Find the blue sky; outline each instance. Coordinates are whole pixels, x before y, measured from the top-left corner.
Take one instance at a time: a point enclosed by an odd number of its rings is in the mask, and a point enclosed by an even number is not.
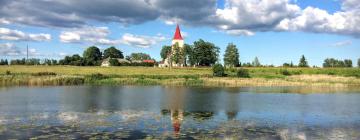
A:
[[[232,43],[236,44],[240,52],[240,62],[250,62],[257,56],[262,64],[268,64],[281,65],[285,62],[292,62],[297,64],[301,55],[305,55],[311,65],[321,66],[324,59],[330,57],[338,59],[352,59],[354,64],[360,56],[360,29],[353,25],[360,25],[360,6],[352,6],[354,1],[359,2],[358,0],[294,0],[290,1],[286,0],[217,0],[201,0],[195,3],[190,0],[181,1],[173,0],[164,1],[160,0],[150,0],[151,7],[147,7],[148,3],[141,0],[132,2],[120,0],[112,3],[108,3],[100,1],[94,1],[95,7],[89,6],[90,11],[85,11],[76,4],[81,4],[81,0],[76,2],[68,1],[56,1],[52,4],[58,8],[43,7],[49,1],[32,1],[28,3],[16,0],[16,4],[11,1],[4,1],[0,9],[0,57],[9,59],[25,57],[26,44],[31,50],[31,57],[38,58],[49,58],[60,59],[66,55],[81,54],[86,47],[95,45],[102,49],[111,46],[115,46],[127,55],[136,52],[142,52],[150,54],[155,60],[160,60],[160,51],[162,46],[170,45],[177,22],[180,26],[186,43],[191,44],[200,38],[213,43],[220,48],[220,60],[221,60],[227,44]],[[117,10],[103,10],[108,6],[114,6]],[[130,6],[136,11],[125,9]],[[252,5],[251,9],[243,6]]]

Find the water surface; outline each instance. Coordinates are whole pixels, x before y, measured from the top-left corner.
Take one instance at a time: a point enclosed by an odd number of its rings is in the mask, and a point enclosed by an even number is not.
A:
[[[27,139],[31,138],[46,139],[87,139],[91,138],[104,139],[120,139],[168,138],[199,139],[213,138],[270,139],[360,139],[360,91],[356,89],[339,89],[296,87],[268,87],[246,88],[199,88],[151,86],[147,87],[137,86],[61,86],[57,87],[18,87],[0,88],[0,139]]]

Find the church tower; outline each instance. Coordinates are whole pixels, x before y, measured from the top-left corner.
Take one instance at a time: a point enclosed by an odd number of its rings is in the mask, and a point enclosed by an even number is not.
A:
[[[172,42],[172,45],[175,45],[177,42],[180,48],[181,46],[181,49],[184,45],[184,41],[182,37],[179,25],[177,25],[176,28]]]

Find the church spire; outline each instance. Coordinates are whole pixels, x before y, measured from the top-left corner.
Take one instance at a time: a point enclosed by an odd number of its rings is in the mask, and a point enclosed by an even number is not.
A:
[[[178,23],[176,29],[174,36],[174,38],[172,39],[177,40],[183,40],[183,39],[181,35],[180,29]]]

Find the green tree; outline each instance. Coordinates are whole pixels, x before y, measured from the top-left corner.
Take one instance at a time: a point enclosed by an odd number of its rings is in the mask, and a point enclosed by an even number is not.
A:
[[[360,57],[358,60],[358,67],[360,67]]]
[[[167,57],[168,59],[169,54],[170,56],[171,50],[171,46],[163,46],[160,54],[162,59],[165,60]]]
[[[124,58],[123,53],[124,52],[122,52],[114,47],[114,46],[111,47],[104,50],[103,56],[104,60],[106,58],[119,58],[123,59]]]
[[[177,43],[173,45],[172,50],[172,55],[171,55],[173,62],[175,62],[177,64],[183,64],[184,60],[184,55],[183,48],[179,47],[178,43]]]
[[[345,59],[344,61],[345,67],[352,67],[352,60],[349,59]]]
[[[309,67],[308,63],[304,55],[302,55],[301,59],[300,57],[299,65],[297,66],[302,67]]]
[[[258,57],[255,57],[255,58],[252,63],[252,66],[256,67],[260,67],[261,65],[259,60]]]
[[[230,43],[229,43],[226,49],[224,56],[224,62],[225,66],[232,67],[238,66],[239,64],[239,55],[238,50],[234,44]]]
[[[193,56],[195,60],[194,60],[196,65],[205,66],[209,66],[215,64],[218,60],[219,52],[219,48],[214,45],[214,44],[209,42],[205,42],[205,41],[201,39],[199,40],[194,42]]]
[[[193,46],[186,44],[184,44],[184,60],[186,67],[189,63],[190,66],[193,66],[195,63],[195,61],[193,53]]]
[[[111,58],[109,61],[110,65],[113,66],[120,66],[120,65],[119,61],[115,58]]]
[[[215,66],[214,64],[212,68],[213,72],[213,75],[217,77],[221,77],[225,76],[225,71],[224,67],[220,64],[215,64]]]
[[[86,65],[99,65],[100,63],[101,58],[102,60],[102,55],[100,51],[100,49],[95,46],[92,46],[88,48],[84,51],[83,56]]]
[[[130,55],[130,59],[131,61],[135,61],[150,60],[151,59],[150,55],[143,53],[133,53]]]

